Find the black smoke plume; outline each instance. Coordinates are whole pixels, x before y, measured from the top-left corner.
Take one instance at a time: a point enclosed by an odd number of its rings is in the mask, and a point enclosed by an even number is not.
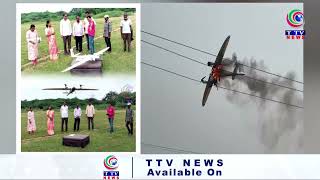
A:
[[[283,102],[284,104],[273,102],[255,97],[239,95],[238,93],[230,91],[226,91],[226,97],[228,101],[241,107],[244,107],[244,105],[253,101],[258,105],[258,122],[260,131],[259,134],[261,142],[266,148],[266,152],[282,152],[286,148],[287,152],[297,153],[301,149],[303,113],[303,109],[290,106],[293,105],[303,106],[303,93],[289,89],[266,83],[264,82],[268,82],[296,89],[297,83],[288,79],[296,79],[296,72],[290,71],[284,75],[287,79],[267,74],[255,69],[271,72],[269,70],[263,61],[258,61],[252,58],[248,62],[247,58],[241,62],[237,61],[241,64],[247,65],[254,68],[249,68],[245,66],[242,69],[246,76],[237,76],[235,80],[231,80],[231,78],[223,78],[221,85],[227,88],[242,91],[254,95]]]

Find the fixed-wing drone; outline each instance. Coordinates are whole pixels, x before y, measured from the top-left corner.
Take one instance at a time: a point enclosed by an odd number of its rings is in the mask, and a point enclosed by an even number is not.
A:
[[[73,58],[75,58],[74,63],[69,67],[62,71],[62,72],[66,72],[79,66],[89,61],[94,61],[99,60],[101,59],[101,55],[109,49],[109,47],[108,47],[101,50],[96,53],[87,55],[80,55],[80,53],[74,54],[73,49],[70,49],[72,59]]]
[[[208,62],[208,66],[212,67],[209,77],[207,81],[204,81],[205,77],[201,78],[201,82],[207,85],[206,86],[203,96],[202,102],[202,106],[204,106],[207,100],[211,90],[212,86],[214,85],[218,88],[218,82],[219,84],[221,78],[224,77],[231,76],[233,81],[237,75],[245,75],[242,73],[238,73],[239,67],[239,63],[237,63],[236,57],[234,54],[230,63],[230,59],[224,59],[223,57],[225,53],[228,43],[230,39],[230,36],[228,36],[221,47],[217,56],[215,62]],[[233,72],[230,72],[224,69],[223,69],[225,65],[231,65],[229,64],[234,63],[234,68]]]
[[[81,88],[84,86],[82,85],[81,84],[79,88],[74,87],[70,88],[65,84],[65,87],[63,88],[45,88],[41,90],[61,90],[66,91],[67,95],[67,96],[75,92],[75,91],[79,91],[82,90],[80,91],[87,90],[85,91],[92,90],[99,90],[97,89],[93,89],[85,88]]]

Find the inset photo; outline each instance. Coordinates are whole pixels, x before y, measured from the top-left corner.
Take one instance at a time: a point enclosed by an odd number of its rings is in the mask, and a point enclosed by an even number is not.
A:
[[[140,144],[137,140],[139,136],[139,99],[139,85],[140,45],[140,4],[72,3],[18,3],[16,7],[17,17],[17,57],[16,62],[17,112],[17,145],[21,152],[130,152],[135,153],[140,151]]]
[[[116,73],[135,74],[136,68],[136,48],[139,43],[136,38],[138,33],[137,28],[137,9],[135,4],[50,4],[35,4],[17,4],[17,32],[19,32],[17,36],[17,47],[20,49],[17,53],[21,60],[19,63],[22,75],[56,74],[69,75],[67,74],[86,75],[102,75],[108,73]]]
[[[303,40],[304,36],[303,3],[297,3],[209,3],[159,4],[155,5],[150,3],[143,6],[143,28],[141,40],[142,51],[141,64],[141,88],[144,92],[141,96],[141,152],[147,154],[165,154],[169,153],[192,154],[288,154],[303,153],[304,136],[304,107]],[[235,17],[246,17],[246,23],[235,20]],[[165,25],[171,28],[161,28]],[[265,18],[270,23],[265,23]]]
[[[52,77],[52,82],[44,78],[27,77],[22,79],[23,92],[21,92],[21,151],[24,152],[136,152],[136,85],[134,76],[114,76],[106,79],[86,78],[65,79]]]

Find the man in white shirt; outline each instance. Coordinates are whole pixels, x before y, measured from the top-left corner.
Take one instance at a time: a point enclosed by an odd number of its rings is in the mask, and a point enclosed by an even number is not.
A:
[[[76,43],[76,51],[81,52],[82,52],[82,41],[84,34],[84,26],[80,19],[80,16],[78,16],[77,15],[76,20],[73,25],[73,35],[75,39]]]
[[[90,101],[86,108],[86,113],[88,121],[88,130],[90,130],[90,124],[93,131],[94,129],[94,121],[93,121],[94,119],[95,111],[94,107]]]
[[[74,131],[77,131],[75,130],[79,131],[80,122],[81,112],[82,114],[81,109],[78,104],[77,106],[74,110],[74,121],[75,119],[74,124]]]
[[[88,29],[89,23],[88,16],[91,16],[91,20],[95,23],[96,26],[96,23],[89,11],[86,11],[85,13],[85,17],[83,21],[84,27],[84,32],[86,37],[87,43],[87,47],[88,51],[90,50],[89,45],[89,40]]]
[[[69,55],[70,53],[71,45],[71,41],[72,29],[70,19],[69,21],[67,13],[65,13],[62,20],[60,22],[60,32],[62,39],[63,37],[64,49],[64,53],[65,55]]]
[[[129,53],[130,51],[130,46],[132,38],[132,24],[130,19],[128,19],[128,16],[126,12],[123,17],[124,17],[122,21],[121,19],[120,26],[120,30],[124,45],[124,50],[125,52],[127,48]]]
[[[68,105],[67,107],[66,102],[64,102],[60,109],[61,117],[62,121],[61,130],[63,133],[64,129],[64,123],[66,128],[65,130],[68,131]]]

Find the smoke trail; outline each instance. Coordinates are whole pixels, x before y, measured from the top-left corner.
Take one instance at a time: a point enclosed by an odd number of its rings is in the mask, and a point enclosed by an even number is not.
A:
[[[265,147],[265,152],[275,152],[282,151],[291,151],[296,152],[301,150],[302,132],[303,109],[297,109],[281,104],[274,103],[252,97],[240,96],[232,92],[226,92],[226,97],[228,101],[241,107],[245,107],[243,105],[253,101],[259,104],[258,109],[258,123],[260,131],[259,135],[261,142]],[[260,96],[264,98],[269,98],[287,103],[288,104],[302,105],[303,97],[302,93],[281,87],[257,81],[244,77],[236,77],[236,80],[233,81],[228,78],[223,79],[221,82],[224,87],[232,89],[239,89],[254,95]],[[252,68],[245,68],[245,75],[253,78],[272,83],[294,88],[295,84],[294,82],[287,79],[283,79],[278,77],[273,77],[257,71]],[[258,61],[253,58],[249,61],[245,58],[240,64],[246,64],[252,67],[268,71],[267,67],[263,61]],[[296,73],[290,70],[285,76],[291,79],[296,79]],[[283,144],[287,142],[287,146]]]

